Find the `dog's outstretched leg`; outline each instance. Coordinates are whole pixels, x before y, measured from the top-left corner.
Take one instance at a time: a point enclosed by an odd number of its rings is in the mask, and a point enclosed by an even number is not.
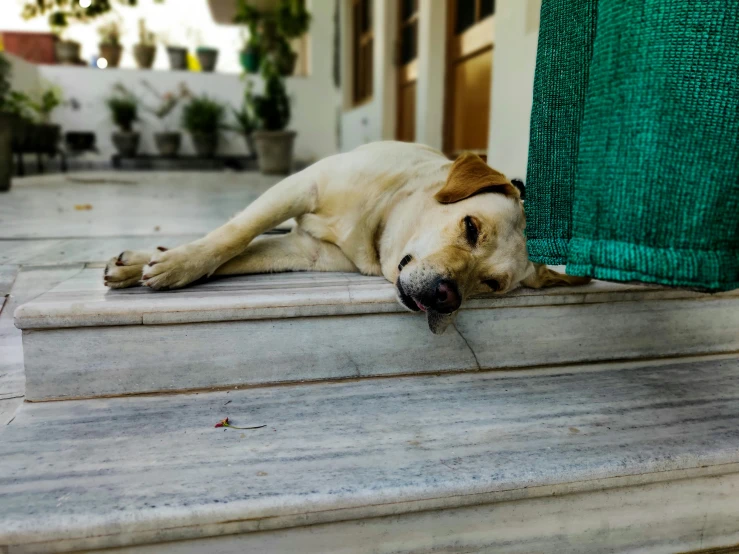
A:
[[[215,270],[214,275],[239,275],[259,273],[271,273],[291,271],[321,271],[358,272],[357,268],[336,245],[318,239],[297,228],[287,235],[260,237],[253,241],[242,254],[238,255]]]
[[[203,277],[212,275],[219,267],[243,252],[255,237],[287,220],[314,211],[318,200],[317,168],[315,165],[285,179],[267,191],[232,220],[197,241],[166,251],[154,253],[149,262],[143,269],[141,283],[154,289],[180,288]]]

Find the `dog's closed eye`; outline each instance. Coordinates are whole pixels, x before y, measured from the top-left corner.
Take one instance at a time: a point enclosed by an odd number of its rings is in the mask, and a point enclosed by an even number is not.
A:
[[[476,246],[478,241],[479,235],[479,228],[476,220],[470,216],[466,216],[464,219],[464,224],[466,237],[468,242],[472,247]]]

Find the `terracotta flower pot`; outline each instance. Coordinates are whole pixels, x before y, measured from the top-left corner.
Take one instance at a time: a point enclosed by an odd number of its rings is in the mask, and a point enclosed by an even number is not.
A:
[[[211,15],[214,21],[219,24],[232,25],[236,12],[237,0],[208,0],[208,3]],[[276,8],[278,0],[248,0],[248,3],[261,11],[272,10]]]
[[[293,131],[255,131],[253,135],[257,152],[259,169],[263,174],[277,174],[284,175],[288,174],[292,171],[293,161],[293,153],[294,141],[297,134]]]
[[[105,59],[107,62],[107,68],[116,68],[119,66],[122,53],[123,49],[120,45],[110,44],[100,44],[99,47],[100,57]]]
[[[141,69],[149,69],[153,66],[156,56],[156,46],[140,44],[136,44],[133,48],[134,55],[137,65]]]

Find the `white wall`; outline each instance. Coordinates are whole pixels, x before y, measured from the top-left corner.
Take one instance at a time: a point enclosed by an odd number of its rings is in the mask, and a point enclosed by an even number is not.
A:
[[[37,66],[26,61],[11,54],[3,53],[6,59],[10,62],[12,71],[10,81],[12,89],[15,90],[32,94],[39,89],[39,74]]]
[[[373,92],[371,100],[358,107],[352,107],[352,63],[351,26],[350,0],[340,0],[341,50],[341,74],[344,112],[341,117],[341,151],[348,151],[368,142],[393,139],[395,135],[396,120],[395,116],[396,74],[394,63],[394,47],[395,35],[386,31],[397,26],[397,0],[374,0],[373,5],[373,28],[374,32],[373,53],[374,62],[373,71]]]
[[[242,101],[245,84],[237,74],[151,71],[132,69],[99,70],[90,68],[51,65],[38,67],[42,81],[62,86],[67,100],[76,99],[77,109],[68,103],[55,111],[51,120],[62,125],[65,131],[80,130],[92,130],[97,132],[99,148],[103,159],[109,159],[114,152],[110,137],[115,130],[104,102],[117,82],[121,82],[143,98],[150,98],[140,83],[144,78],[162,93],[176,90],[180,82],[184,82],[195,94],[207,94],[213,98],[238,108]],[[292,77],[287,79],[288,92],[292,100],[292,118],[289,128],[298,132],[295,148],[296,158],[303,162],[310,162],[335,153],[337,148],[338,107],[340,103],[340,93],[333,84],[332,64],[326,61],[332,59],[334,2],[328,0],[314,0],[308,4],[313,16],[311,31],[310,59],[311,75],[307,77]],[[152,134],[160,128],[158,120],[142,111],[142,121],[138,127],[142,134],[142,152],[155,153]],[[221,153],[246,153],[242,137],[227,133],[221,147]],[[188,138],[183,141],[183,153],[193,152]],[[178,127],[180,113],[174,113],[171,122],[173,127]],[[261,79],[257,77],[255,91],[259,91],[262,85]],[[175,0],[166,0],[170,7]]]
[[[498,0],[496,4],[494,61],[493,66],[491,112],[488,163],[511,178],[525,178],[529,143],[529,127],[532,103],[534,71],[535,67],[541,0]]]

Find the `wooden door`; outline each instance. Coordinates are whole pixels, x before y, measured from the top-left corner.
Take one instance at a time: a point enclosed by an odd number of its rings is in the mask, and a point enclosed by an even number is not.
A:
[[[418,0],[398,0],[399,12],[398,22],[399,21],[396,52],[398,69],[397,118],[396,136],[399,141],[415,142],[415,122],[416,100],[418,33]]]
[[[448,0],[448,26],[444,141],[444,151],[453,157],[463,151],[487,152],[490,111],[490,104],[492,69],[494,0]]]

